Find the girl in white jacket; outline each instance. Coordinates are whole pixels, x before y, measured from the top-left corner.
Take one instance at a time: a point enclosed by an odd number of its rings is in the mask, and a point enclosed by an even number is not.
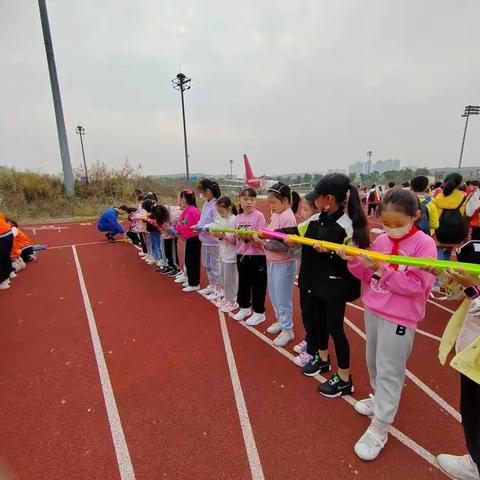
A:
[[[235,246],[235,240],[228,239],[233,236],[227,236],[223,233],[213,233],[211,234],[220,239],[220,244],[221,277],[222,277],[224,297],[215,303],[223,312],[227,313],[239,308],[236,300],[237,294],[238,277],[237,266],[237,256]],[[214,228],[235,228],[235,219],[237,212],[236,207],[228,196],[221,196],[216,203],[216,208],[220,218],[214,223],[207,226]]]

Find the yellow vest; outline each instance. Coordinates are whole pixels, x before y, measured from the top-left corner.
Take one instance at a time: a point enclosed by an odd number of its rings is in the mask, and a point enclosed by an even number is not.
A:
[[[463,300],[457,311],[453,314],[446,327],[441,340],[438,357],[442,365],[444,365],[450,352],[454,349],[457,338],[461,331],[470,307],[471,300],[467,298]],[[475,382],[480,384],[480,336],[467,347],[467,348],[455,355],[450,363],[451,367],[455,369]]]

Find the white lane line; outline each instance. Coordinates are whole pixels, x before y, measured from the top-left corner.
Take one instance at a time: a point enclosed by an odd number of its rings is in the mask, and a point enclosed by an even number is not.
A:
[[[441,341],[441,338],[430,333],[422,330],[421,329],[417,329],[416,332],[422,335],[426,336],[435,340],[439,342]],[[362,307],[352,303],[347,303],[347,305],[351,307],[361,311],[365,311],[366,310]]]
[[[439,465],[435,456],[423,447],[394,427],[390,425],[389,428],[389,433],[407,447],[437,469],[439,469]],[[242,326],[248,329],[264,342],[271,346],[288,359],[293,362],[295,357],[289,352],[283,348],[274,346],[272,341],[267,337],[254,328],[248,326],[243,322],[239,322]],[[355,404],[356,400],[350,396],[342,396],[341,398],[352,406]],[[326,381],[326,378],[320,375],[311,378],[314,378],[320,383]]]
[[[256,445],[241,385],[229,336],[228,330],[223,312],[218,308],[218,312],[225,350],[233,389],[238,413],[240,421],[245,446],[247,453],[251,474],[253,480],[264,480],[264,475]]]
[[[72,246],[73,254],[87,318],[94,350],[97,366],[99,374],[106,408],[117,460],[120,476],[122,480],[135,480],[135,476],[129,452],[116,403],[104,355],[95,320],[84,278],[77,252],[75,246]]]
[[[429,299],[427,302],[435,306],[448,312],[452,314],[456,312],[455,311],[444,306],[433,301]]]
[[[461,422],[461,415],[447,402],[435,392],[425,384],[416,376],[409,370],[407,368],[406,372],[406,376],[418,387],[435,402],[444,410],[450,414],[453,418],[459,422]],[[344,320],[347,325],[353,330],[362,338],[366,341],[366,337],[365,333],[349,320],[345,316]]]

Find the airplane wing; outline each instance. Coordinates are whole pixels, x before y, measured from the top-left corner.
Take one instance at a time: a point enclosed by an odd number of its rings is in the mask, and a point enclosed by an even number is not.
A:
[[[307,186],[312,187],[312,184],[307,182],[308,183],[301,183],[293,184],[289,184],[289,186],[290,188],[297,187]]]

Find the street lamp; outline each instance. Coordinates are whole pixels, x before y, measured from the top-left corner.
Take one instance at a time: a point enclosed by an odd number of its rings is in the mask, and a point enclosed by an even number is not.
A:
[[[80,125],[76,127],[76,133],[79,134],[80,138],[82,153],[84,166],[85,172],[86,184],[89,185],[89,180],[85,155],[83,141],[83,137],[85,134],[85,129],[84,127]]]
[[[371,171],[371,161],[372,151],[367,151],[366,153],[368,158],[367,167],[367,175],[370,175]]]
[[[175,79],[172,80],[173,88],[180,90],[181,94],[182,114],[183,120],[184,142],[185,155],[186,169],[186,175],[187,183],[191,182],[190,181],[189,169],[188,150],[187,144],[186,123],[185,118],[184,95],[184,91],[190,89],[191,87],[190,83],[191,79],[187,77],[182,73],[178,73]]]
[[[461,168],[464,146],[467,129],[469,117],[471,115],[478,115],[480,112],[480,106],[477,106],[469,105],[465,107],[464,115],[463,113],[462,117],[466,117],[466,120],[461,149],[458,167],[459,169]]]
[[[230,168],[230,173],[231,171],[230,178],[233,179],[233,168],[234,160],[229,160]]]

